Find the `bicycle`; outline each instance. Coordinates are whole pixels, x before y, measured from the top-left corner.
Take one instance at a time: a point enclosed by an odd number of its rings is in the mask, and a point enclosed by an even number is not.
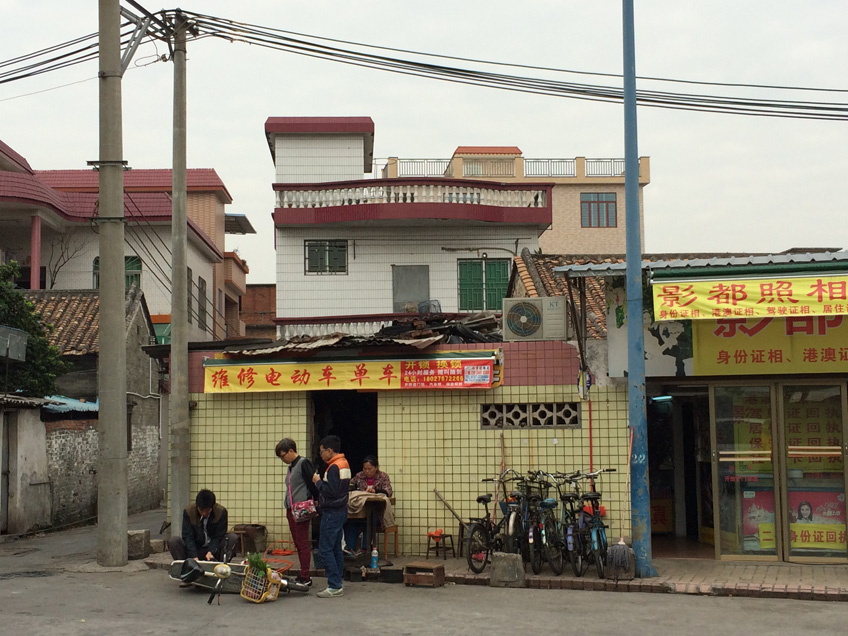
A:
[[[489,505],[492,500],[492,494],[488,493],[477,497],[476,502],[484,506],[485,516],[478,518],[472,518],[467,530],[466,545],[466,558],[469,569],[476,574],[481,573],[490,561],[492,552],[499,551],[513,552],[514,546],[509,534],[509,521],[512,515],[512,509],[517,504],[509,501],[510,497],[505,497],[507,509],[496,524],[494,520],[494,511],[490,512]],[[506,469],[496,478],[484,478],[482,482],[497,482],[498,486],[506,493],[505,483],[521,478],[513,469]],[[509,474],[514,477],[508,478]]]
[[[540,539],[543,554],[552,572],[556,575],[562,574],[564,567],[564,553],[566,545],[563,536],[562,527],[557,519],[556,510],[558,503],[556,498],[543,498],[539,504],[540,512],[539,516],[538,535]],[[535,480],[543,484],[541,490],[546,491],[555,486],[559,493],[559,485],[554,474],[545,472],[540,470],[535,473]]]
[[[615,469],[601,469],[588,473],[578,474],[570,479],[579,494],[577,482],[583,480],[590,480],[590,491],[581,493],[578,498],[579,504],[577,517],[578,533],[581,539],[580,546],[582,557],[586,560],[594,562],[599,579],[605,578],[605,573],[608,545],[606,526],[601,515],[600,508],[601,493],[596,490],[595,481],[604,473],[615,472]],[[585,510],[588,504],[589,510]]]

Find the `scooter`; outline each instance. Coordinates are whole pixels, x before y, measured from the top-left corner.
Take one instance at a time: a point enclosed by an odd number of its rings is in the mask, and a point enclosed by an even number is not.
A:
[[[249,566],[245,563],[238,564],[223,562],[198,560],[194,558],[188,558],[184,560],[176,560],[172,562],[169,571],[169,578],[191,584],[211,591],[208,601],[210,605],[217,594],[220,599],[220,593],[227,593],[240,594],[243,580]],[[281,576],[280,593],[286,593],[293,591],[305,593],[309,592],[309,587],[297,581],[295,577]],[[224,551],[225,556],[229,552],[226,545]]]

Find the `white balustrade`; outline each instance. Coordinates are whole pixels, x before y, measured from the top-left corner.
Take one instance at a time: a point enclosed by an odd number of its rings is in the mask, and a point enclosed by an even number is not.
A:
[[[404,184],[307,190],[284,190],[277,193],[278,208],[318,208],[336,206],[349,206],[366,204],[411,203],[419,202],[488,205],[499,207],[547,207],[546,190],[537,190],[475,187],[441,183],[437,184]]]

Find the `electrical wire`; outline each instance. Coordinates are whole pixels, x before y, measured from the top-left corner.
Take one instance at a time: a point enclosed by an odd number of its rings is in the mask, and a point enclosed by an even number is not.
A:
[[[349,45],[369,49],[382,50],[400,53],[488,65],[570,74],[616,78],[622,78],[622,74],[591,71],[586,71],[479,59],[384,46],[314,35],[228,20],[231,23],[263,29],[270,32],[281,33],[298,37]],[[848,89],[827,88],[777,85],[678,79],[652,76],[636,76],[639,80],[723,87],[802,91],[829,92],[836,92],[847,93]],[[183,12],[198,18],[213,18],[211,16],[189,12]]]

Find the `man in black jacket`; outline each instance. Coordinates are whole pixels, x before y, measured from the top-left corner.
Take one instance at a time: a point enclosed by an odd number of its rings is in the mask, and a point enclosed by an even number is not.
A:
[[[215,494],[210,490],[205,489],[198,492],[195,503],[185,508],[183,515],[181,537],[171,537],[169,541],[169,549],[174,560],[183,560],[187,558],[196,558],[209,561],[223,561],[225,544],[227,548],[227,560],[231,559],[235,552],[237,537],[235,533],[227,533],[228,515],[226,508],[216,503]]]

